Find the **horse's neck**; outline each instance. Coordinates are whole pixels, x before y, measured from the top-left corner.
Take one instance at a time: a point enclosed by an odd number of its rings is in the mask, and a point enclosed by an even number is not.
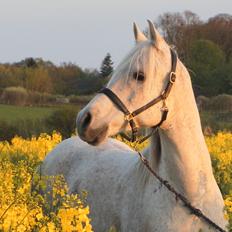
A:
[[[184,67],[180,63],[177,79],[178,79],[175,84],[175,89],[173,88],[169,98],[172,98],[173,109],[170,109],[167,122],[164,123],[163,128],[159,130],[159,135],[155,134],[151,140],[150,151],[152,154],[151,160],[154,168],[162,175],[170,181],[179,191],[183,193],[191,200],[196,200],[196,198],[203,196],[205,191],[212,186],[213,178],[210,157],[201,128],[199,114],[197,108],[188,74]],[[157,151],[157,144],[160,139],[160,147]]]

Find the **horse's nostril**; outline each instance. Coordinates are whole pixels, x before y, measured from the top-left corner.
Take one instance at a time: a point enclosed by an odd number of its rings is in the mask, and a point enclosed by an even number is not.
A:
[[[84,129],[85,130],[89,125],[91,121],[92,116],[91,116],[90,112],[86,112],[84,116],[83,115],[82,124],[82,129]]]

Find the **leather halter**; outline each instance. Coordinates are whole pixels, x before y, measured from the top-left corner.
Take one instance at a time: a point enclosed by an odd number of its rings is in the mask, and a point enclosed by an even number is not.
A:
[[[170,73],[169,74],[169,79],[165,89],[164,90],[161,95],[155,98],[149,102],[145,105],[132,112],[129,111],[125,105],[115,93],[111,90],[107,88],[103,88],[98,92],[104,94],[116,105],[118,109],[124,113],[125,117],[124,117],[126,122],[127,121],[131,127],[132,135],[130,139],[126,134],[122,133],[121,135],[127,140],[131,142],[133,142],[136,140],[136,136],[138,131],[138,129],[134,120],[134,117],[161,101],[163,101],[163,107],[161,108],[162,114],[161,119],[159,123],[152,127],[153,128],[152,132],[141,140],[138,142],[142,142],[144,141],[151,136],[156,129],[166,120],[168,113],[168,109],[166,105],[165,101],[169,95],[169,94],[176,79],[176,73],[177,60],[177,56],[176,52],[172,49],[170,48],[172,64]]]

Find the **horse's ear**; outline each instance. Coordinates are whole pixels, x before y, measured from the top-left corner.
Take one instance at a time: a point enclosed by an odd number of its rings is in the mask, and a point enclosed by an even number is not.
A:
[[[153,23],[149,20],[147,20],[149,25],[149,38],[153,44],[157,47],[159,47],[162,42],[164,42],[164,39],[162,37],[156,29]]]
[[[137,26],[136,23],[133,23],[133,26],[134,34],[136,42],[144,41],[148,39],[147,38],[140,30]]]

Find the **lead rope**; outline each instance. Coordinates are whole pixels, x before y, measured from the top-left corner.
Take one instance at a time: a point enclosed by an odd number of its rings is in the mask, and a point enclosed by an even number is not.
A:
[[[203,214],[201,210],[195,207],[189,202],[187,198],[177,191],[176,190],[168,181],[159,176],[151,166],[149,162],[137,148],[137,145],[141,143],[140,141],[136,141],[133,147],[137,154],[139,155],[140,159],[145,166],[154,177],[163,185],[172,193],[175,195],[175,199],[177,200],[181,200],[184,204],[185,207],[189,209],[191,213],[202,219],[210,225],[216,229],[221,232],[227,232],[209,218],[205,215]],[[153,130],[153,133],[159,129],[157,127],[154,132]]]

